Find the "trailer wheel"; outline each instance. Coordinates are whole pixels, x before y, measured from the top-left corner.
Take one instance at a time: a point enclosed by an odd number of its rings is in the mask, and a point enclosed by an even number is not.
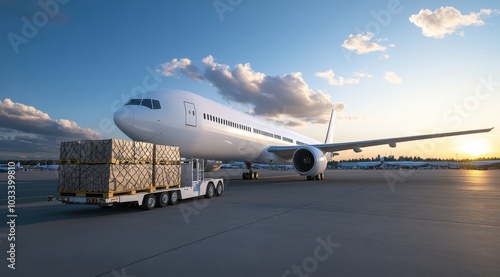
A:
[[[154,194],[149,194],[144,196],[143,201],[141,207],[141,208],[145,210],[149,210],[153,209],[156,205],[156,196],[155,198]]]
[[[223,182],[219,181],[216,188],[215,195],[218,196],[222,195],[222,194],[224,190],[222,184],[222,183]]]
[[[156,194],[157,200],[156,198],[157,206],[160,207],[164,207],[168,205],[169,201],[169,196],[168,192],[164,192]]]
[[[211,182],[210,182],[207,187],[205,197],[208,198],[212,198],[214,196],[215,192],[215,188],[213,183]]]
[[[178,191],[171,191],[170,194],[170,205],[174,205],[178,202],[179,196]]]

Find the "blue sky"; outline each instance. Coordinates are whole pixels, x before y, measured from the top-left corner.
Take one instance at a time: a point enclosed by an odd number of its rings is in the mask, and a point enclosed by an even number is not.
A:
[[[140,88],[145,86],[157,89],[172,88],[187,90],[243,111],[249,111],[273,121],[288,123],[293,129],[323,141],[327,126],[322,120],[312,119],[308,111],[338,105],[335,140],[340,142],[446,131],[492,127],[497,129],[487,134],[432,142],[428,145],[407,143],[392,149],[384,146],[363,150],[364,157],[389,154],[446,157],[500,156],[500,126],[496,126],[500,117],[500,54],[498,50],[500,39],[500,4],[496,1],[347,1],[339,4],[334,1],[250,1],[246,0],[194,1],[1,1],[1,35],[0,50],[2,54],[0,81],[1,120],[0,127],[1,158],[57,158],[58,141],[72,139],[126,137],[111,123],[114,109]],[[222,85],[205,74],[202,78],[195,78],[192,72],[205,72],[209,68],[232,74],[245,73],[239,80],[240,95],[247,93],[242,87],[263,77],[286,84],[300,83],[303,89],[291,87],[295,94],[320,95],[326,103],[304,107],[303,114],[293,114],[294,106],[267,112],[258,102],[241,102]],[[263,85],[259,87],[259,93],[274,94],[272,84]],[[342,152],[340,158],[357,157],[361,154]],[[325,109],[320,118],[328,117],[329,110]]]

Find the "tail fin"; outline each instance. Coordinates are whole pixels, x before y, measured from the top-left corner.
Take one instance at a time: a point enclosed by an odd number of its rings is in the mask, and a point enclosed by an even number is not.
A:
[[[332,110],[329,123],[325,140],[325,143],[331,143],[333,142],[334,124],[335,115],[335,111],[333,108]]]
[[[21,166],[20,162],[16,162],[18,163],[15,165],[16,170],[17,169],[21,168]]]

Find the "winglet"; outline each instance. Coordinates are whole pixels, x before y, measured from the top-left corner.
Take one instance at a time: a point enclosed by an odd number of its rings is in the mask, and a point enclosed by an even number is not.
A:
[[[335,111],[333,108],[332,110],[329,123],[325,140],[325,143],[332,143],[333,141],[334,123],[335,115]]]

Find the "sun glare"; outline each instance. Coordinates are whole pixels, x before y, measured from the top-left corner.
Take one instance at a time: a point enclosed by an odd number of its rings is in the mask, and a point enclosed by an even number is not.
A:
[[[483,141],[477,140],[467,142],[460,147],[461,152],[474,156],[480,156],[485,154],[489,152],[489,148],[488,144]]]

